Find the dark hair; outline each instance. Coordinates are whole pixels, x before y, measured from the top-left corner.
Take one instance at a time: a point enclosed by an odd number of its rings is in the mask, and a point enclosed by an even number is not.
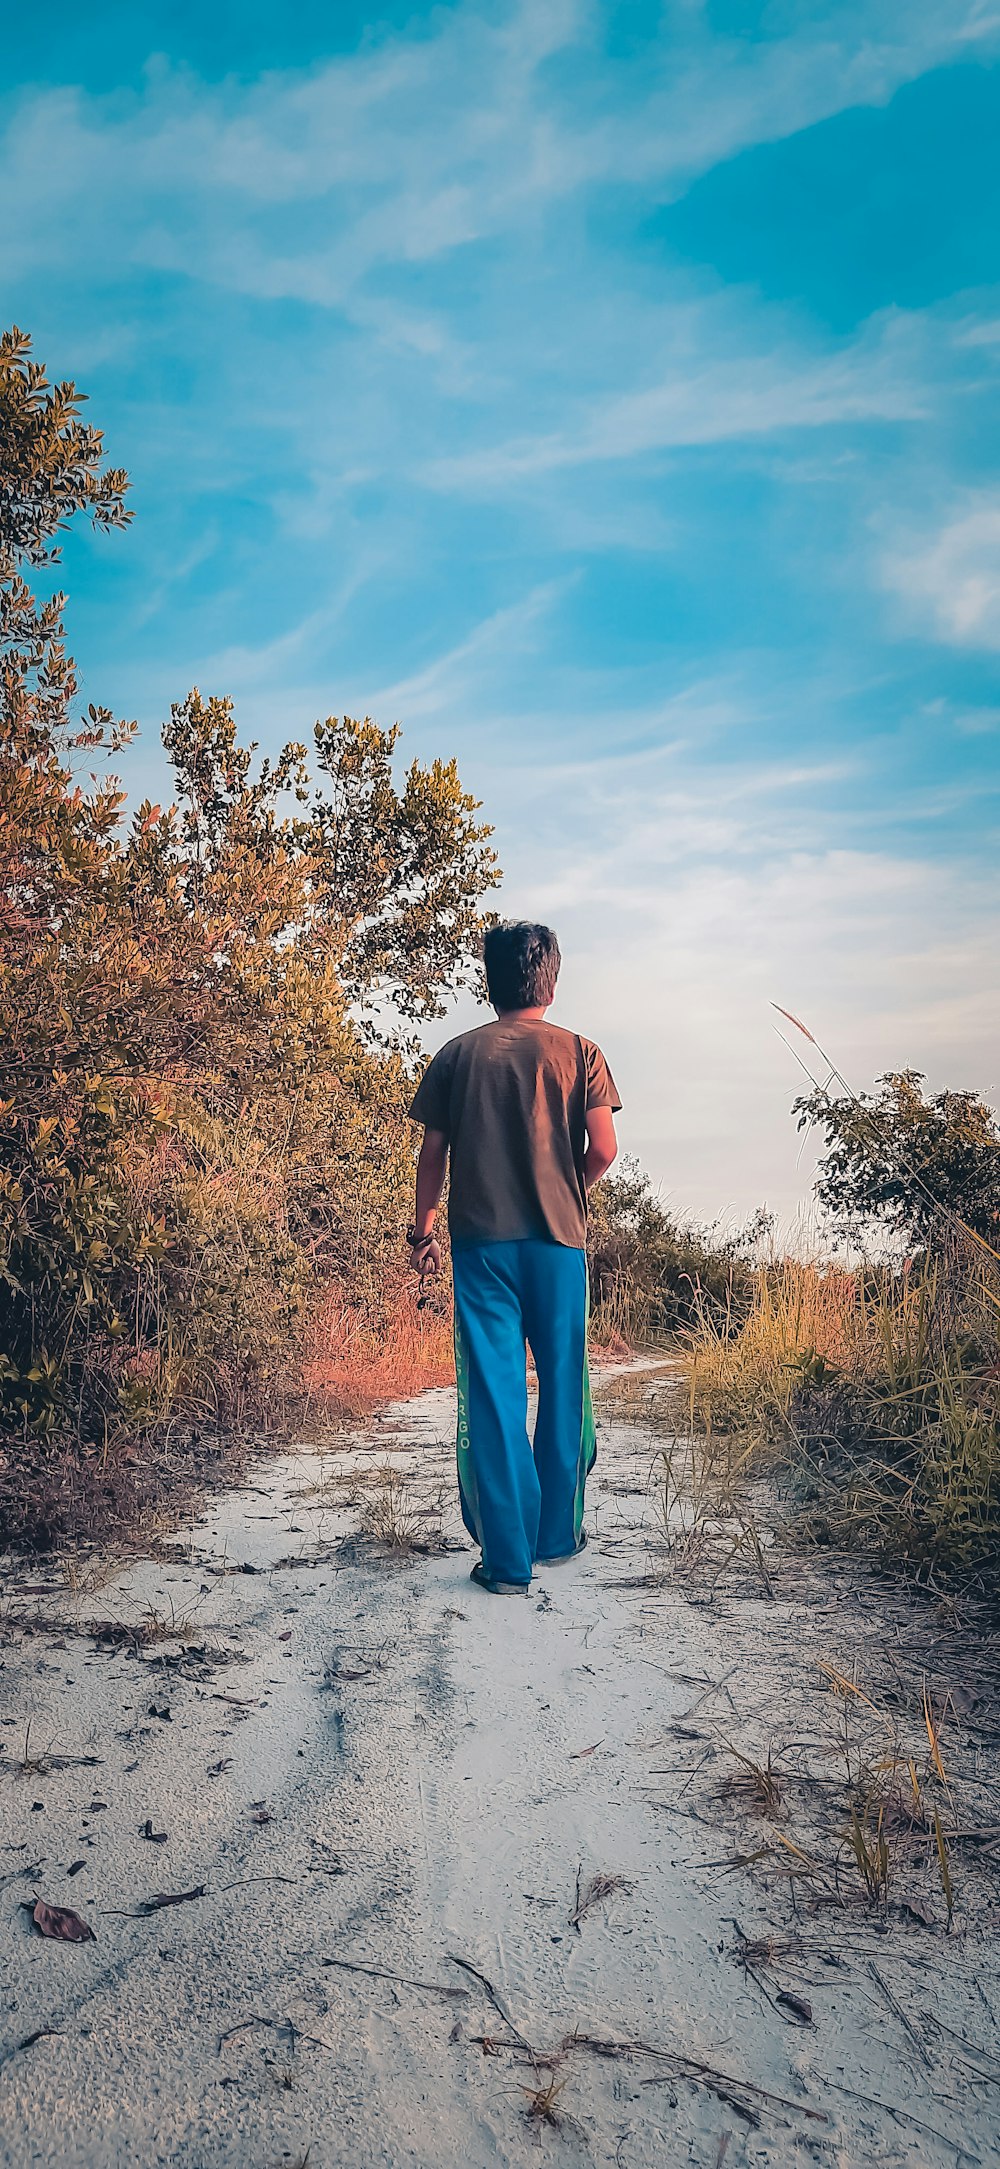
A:
[[[531,922],[504,922],[487,930],[484,940],[484,958],[488,991],[493,1006],[499,1011],[546,1006],[552,1002],[561,961],[557,937],[551,928]]]

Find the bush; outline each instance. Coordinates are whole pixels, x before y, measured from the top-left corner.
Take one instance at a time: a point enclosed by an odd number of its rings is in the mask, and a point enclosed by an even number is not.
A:
[[[53,563],[59,529],[81,512],[108,530],[126,525],[124,473],[103,469],[101,434],[82,426],[74,386],[51,387],[16,330],[0,342],[0,853],[0,1532],[46,1538],[134,1492],[137,1438],[149,1464],[169,1427],[257,1421],[295,1367],[310,1314],[332,1285],[377,1326],[387,1314],[386,1258],[400,1246],[413,1174],[407,1107],[412,1047],[378,1031],[388,1005],[410,1020],[442,1013],[444,995],[477,973],[480,898],[498,879],[495,856],[452,762],[394,772],[398,730],[338,717],[316,725],[312,758],[296,743],[261,763],[239,739],[230,702],[193,691],[173,708],[162,736],[175,802],[132,810],[108,766],[134,734],[97,707],[75,720],[76,677],[63,643],[63,596],[38,604],[21,572]],[[82,756],[99,774],[86,790],[75,775]]]
[[[934,1264],[849,1270],[787,1262],[758,1273],[748,1314],[739,1332],[728,1340],[703,1316],[692,1335],[688,1371],[693,1420],[707,1435],[734,1439],[769,1466],[784,1469],[807,1512],[804,1528],[815,1538],[872,1548],[889,1561],[929,1572],[967,1568],[995,1570],[1000,1560],[1000,1295],[989,1268],[965,1269],[957,1282]]]
[[[970,1091],[945,1090],[925,1096],[920,1072],[907,1070],[879,1078],[879,1093],[833,1097],[819,1089],[794,1101],[799,1128],[813,1123],[824,1132],[827,1148],[817,1176],[816,1195],[842,1235],[862,1244],[880,1227],[907,1245],[937,1252],[969,1232],[987,1246],[1000,1247],[1000,1130],[994,1112]]]
[[[732,1322],[742,1314],[752,1281],[747,1252],[761,1231],[761,1221],[729,1239],[678,1221],[665,1209],[636,1160],[625,1158],[618,1173],[603,1180],[591,1197],[588,1242],[592,1293],[598,1334],[616,1336],[633,1345],[679,1330],[707,1308],[716,1319]]]

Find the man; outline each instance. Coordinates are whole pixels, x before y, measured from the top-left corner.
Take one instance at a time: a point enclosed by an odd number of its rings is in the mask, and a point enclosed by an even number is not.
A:
[[[459,1399],[458,1470],[463,1519],[483,1551],[472,1578],[494,1595],[526,1594],[534,1565],[558,1565],[582,1549],[584,1486],[596,1453],[587,1364],[586,1195],[617,1157],[614,1116],[622,1104],[599,1047],[547,1021],[561,960],[555,932],[538,924],[508,922],[486,932],[484,954],[488,992],[498,1020],[454,1038],[432,1059],[409,1111],[426,1129],[417,1168],[411,1266],[423,1276],[441,1271],[441,1251],[432,1231],[450,1154],[449,1222],[454,1286],[456,1363]],[[527,1434],[526,1346],[530,1346],[538,1377],[538,1410],[533,1446]]]

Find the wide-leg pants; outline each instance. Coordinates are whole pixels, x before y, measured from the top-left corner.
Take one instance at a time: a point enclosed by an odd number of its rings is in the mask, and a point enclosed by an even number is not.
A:
[[[597,1455],[587,1362],[588,1282],[586,1252],[541,1239],[453,1245],[456,1365],[458,1388],[458,1474],[464,1525],[481,1545],[485,1570],[494,1580],[528,1583],[535,1560],[572,1553],[581,1537],[585,1481]],[[538,1409],[533,1443],[527,1429],[526,1346],[530,1347],[538,1377]]]

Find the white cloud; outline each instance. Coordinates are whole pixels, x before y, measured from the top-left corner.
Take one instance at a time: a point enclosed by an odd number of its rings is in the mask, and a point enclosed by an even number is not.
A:
[[[507,908],[555,920],[566,958],[558,1018],[600,1039],[614,1067],[626,1103],[622,1132],[677,1206],[698,1215],[746,1215],[762,1200],[778,1211],[787,1230],[808,1197],[814,1159],[790,1120],[791,1099],[806,1083],[770,1004],[777,1002],[805,1019],[857,1088],[887,1069],[914,1065],[941,1083],[1000,1088],[995,1027],[994,965],[1000,921],[971,871],[889,853],[837,847],[835,823],[816,814],[823,801],[821,778],[780,778],[769,792],[756,772],[726,776],[689,766],[679,788],[646,787],[606,794],[603,849],[590,809],[562,800],[560,825],[589,839],[578,853],[565,843],[552,864],[553,831],[500,823]]]
[[[610,181],[669,197],[709,167],[754,143],[776,140],[857,103],[880,103],[918,73],[996,40],[1000,17],[982,7],[857,0],[804,15],[786,37],[747,39],[713,35],[700,13],[673,24],[673,34],[632,61],[609,62],[595,34],[600,15],[582,0],[512,0],[500,11],[469,4],[441,12],[430,34],[399,32],[306,71],[270,72],[256,81],[205,85],[186,72],[153,65],[138,96],[88,96],[71,89],[29,93],[12,112],[4,161],[5,198],[23,205],[23,221],[5,223],[7,264],[72,259],[83,236],[111,217],[120,247],[133,259],[256,294],[343,306],[379,266],[420,262],[487,236],[535,229],[547,206]],[[573,64],[573,97],[562,97],[555,61]],[[271,214],[295,206],[302,233],[289,248],[290,221]]]
[[[712,359],[713,350],[732,345],[735,328],[731,306],[705,306],[671,311],[673,356],[666,377],[646,388],[609,396],[581,411],[574,427],[549,435],[519,438],[492,448],[430,463],[423,477],[439,487],[495,484],[593,462],[630,459],[652,451],[712,444],[860,420],[916,420],[926,412],[926,397],[908,378],[908,365],[893,323],[874,341],[865,335],[842,354],[830,360],[779,348],[767,354],[743,353],[737,360]],[[677,319],[684,318],[684,337],[677,337]],[[760,330],[743,324],[743,337]]]
[[[935,533],[913,547],[900,543],[887,552],[882,567],[885,586],[901,598],[915,628],[925,635],[929,628],[940,640],[959,646],[1000,650],[1000,496],[977,494],[966,499]]]

